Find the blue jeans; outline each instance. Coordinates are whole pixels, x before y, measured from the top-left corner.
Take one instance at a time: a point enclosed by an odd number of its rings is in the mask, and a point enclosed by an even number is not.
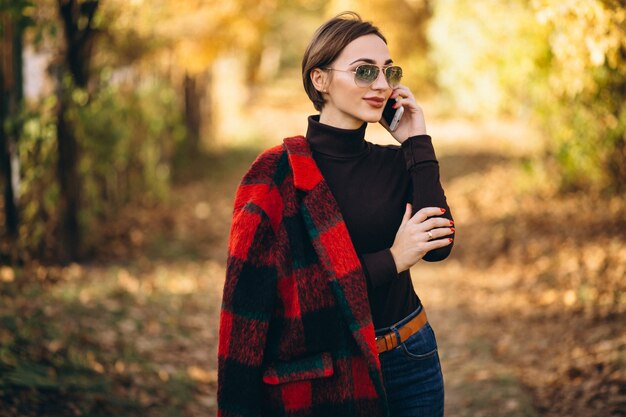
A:
[[[437,344],[434,332],[429,323],[426,323],[423,328],[411,336],[402,344],[392,350],[379,354],[383,377],[388,399],[391,417],[444,417],[444,391],[443,378],[437,348]],[[375,330],[377,336],[393,331],[421,312],[421,305],[417,310],[399,322],[387,328]]]

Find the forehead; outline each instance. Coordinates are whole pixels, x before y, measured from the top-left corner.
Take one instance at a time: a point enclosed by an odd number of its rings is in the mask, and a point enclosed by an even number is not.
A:
[[[349,43],[342,51],[335,61],[339,64],[344,64],[348,65],[357,60],[369,60],[373,61],[377,64],[381,65],[390,60],[390,55],[388,47],[380,37],[374,34],[369,34],[358,38]]]

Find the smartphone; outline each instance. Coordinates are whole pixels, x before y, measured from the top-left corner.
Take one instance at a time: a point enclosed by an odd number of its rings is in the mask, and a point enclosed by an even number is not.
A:
[[[387,102],[383,111],[383,118],[386,122],[389,127],[389,131],[395,131],[398,126],[404,112],[404,108],[405,107],[401,106],[395,110],[392,106],[397,102],[397,99],[391,99],[386,101]]]

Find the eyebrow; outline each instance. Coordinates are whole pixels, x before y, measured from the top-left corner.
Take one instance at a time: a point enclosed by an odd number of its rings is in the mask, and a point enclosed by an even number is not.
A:
[[[360,58],[350,63],[349,65],[351,65],[355,63],[360,61],[372,64],[376,64],[377,63],[373,60],[368,58]],[[384,65],[390,64],[394,62],[393,61],[392,59],[389,59],[385,61]]]

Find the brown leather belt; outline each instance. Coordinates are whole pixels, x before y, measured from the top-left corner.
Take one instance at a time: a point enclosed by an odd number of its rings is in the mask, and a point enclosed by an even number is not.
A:
[[[428,322],[424,308],[420,313],[408,322],[404,324],[401,328],[397,329],[397,333],[399,333],[399,339],[395,332],[390,332],[384,335],[379,336],[375,339],[377,350],[379,354],[395,348],[407,340],[412,335],[419,331]]]

